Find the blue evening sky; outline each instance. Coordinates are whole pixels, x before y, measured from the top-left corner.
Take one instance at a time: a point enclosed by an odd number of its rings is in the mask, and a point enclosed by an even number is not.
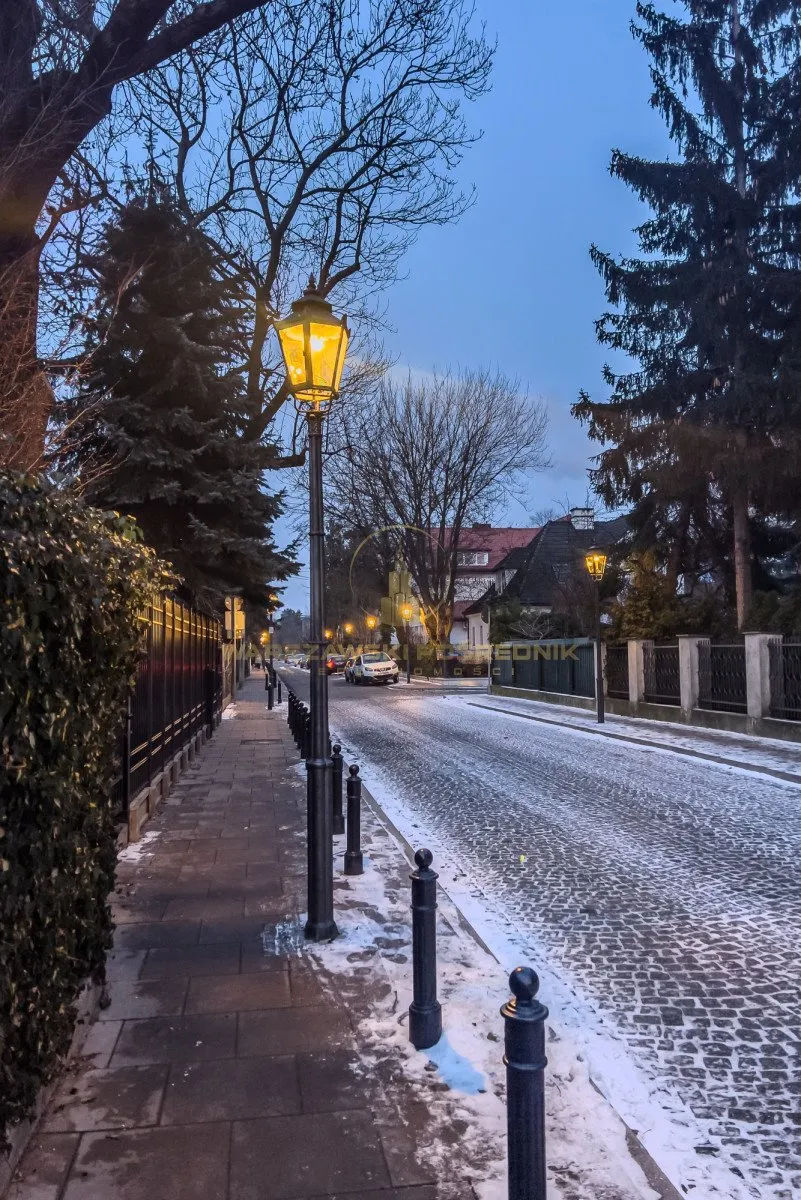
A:
[[[385,342],[399,366],[424,371],[451,366],[497,365],[549,403],[553,469],[531,478],[527,490],[498,515],[497,524],[527,525],[533,512],[565,501],[580,505],[586,496],[588,463],[595,450],[569,411],[581,388],[599,397],[605,394],[600,372],[607,353],[595,341],[594,323],[605,307],[602,283],[588,257],[591,242],[616,254],[635,251],[634,228],[645,212],[625,186],[609,176],[608,167],[613,147],[648,157],[665,155],[669,145],[662,118],[649,106],[650,84],[647,56],[628,30],[636,0],[478,0],[478,14],[499,41],[491,93],[468,110],[473,126],[483,129],[483,138],[466,156],[459,173],[465,184],[476,184],[476,204],[457,226],[425,230],[405,260],[405,276],[386,296],[391,330]],[[284,603],[307,610],[308,574],[306,569],[286,588]]]

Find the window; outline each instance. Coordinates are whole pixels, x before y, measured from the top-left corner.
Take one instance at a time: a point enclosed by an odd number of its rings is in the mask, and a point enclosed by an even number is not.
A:
[[[489,553],[486,551],[459,551],[457,554],[457,567],[483,566],[487,566],[489,562]]]

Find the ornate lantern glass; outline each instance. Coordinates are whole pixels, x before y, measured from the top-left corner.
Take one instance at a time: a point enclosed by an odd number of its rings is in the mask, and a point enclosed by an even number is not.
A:
[[[591,577],[596,583],[600,583],[604,576],[608,559],[606,554],[596,548],[591,548],[585,556],[585,565],[588,572]]]
[[[290,390],[298,406],[310,412],[326,410],[339,390],[349,336],[346,319],[336,317],[330,304],[317,292],[313,277],[302,297],[294,302],[289,316],[275,324],[277,330]]]

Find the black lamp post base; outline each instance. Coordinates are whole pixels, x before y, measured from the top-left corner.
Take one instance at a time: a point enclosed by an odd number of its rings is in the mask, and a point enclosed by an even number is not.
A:
[[[409,1009],[409,1038],[414,1047],[419,1050],[431,1048],[439,1041],[442,1034],[442,1023],[441,1006],[438,1001],[424,1007],[418,1007],[412,1002]]]
[[[344,874],[347,876],[354,876],[364,874],[363,855],[361,851],[353,851],[347,850],[344,859]]]
[[[304,935],[307,940],[318,942],[330,941],[336,938],[339,932],[335,922],[332,920],[328,921],[316,922],[309,920],[305,923],[304,931]]]

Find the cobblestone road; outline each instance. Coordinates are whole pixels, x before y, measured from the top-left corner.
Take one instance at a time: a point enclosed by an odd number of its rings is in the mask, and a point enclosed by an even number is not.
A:
[[[565,975],[614,1023],[636,1061],[653,1078],[670,1082],[698,1120],[700,1150],[729,1165],[754,1197],[787,1200],[801,1196],[801,971],[799,967],[801,787],[662,752],[650,751],[474,708],[463,698],[412,696],[400,689],[377,694],[356,692],[337,679],[331,686],[331,726],[419,816],[464,866],[472,880],[546,951],[554,967]]]

